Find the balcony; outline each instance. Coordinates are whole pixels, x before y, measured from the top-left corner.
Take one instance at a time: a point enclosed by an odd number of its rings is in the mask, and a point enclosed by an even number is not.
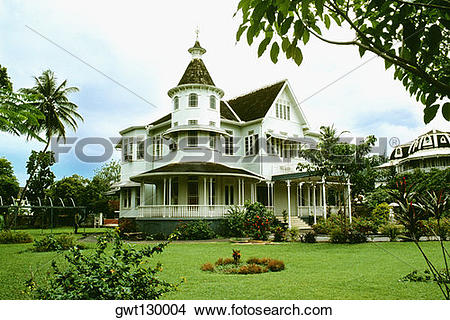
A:
[[[178,218],[223,218],[227,213],[230,206],[228,205],[145,205],[139,207],[139,218],[165,218],[169,219]]]

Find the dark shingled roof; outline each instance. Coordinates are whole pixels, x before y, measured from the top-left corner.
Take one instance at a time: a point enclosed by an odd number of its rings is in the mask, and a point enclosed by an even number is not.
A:
[[[220,101],[220,112],[221,118],[235,121],[239,121],[224,101]]]
[[[270,108],[278,94],[282,88],[286,81],[284,80],[270,86],[262,88],[258,90],[252,92],[246,95],[238,97],[234,99],[227,101],[242,121],[249,121],[257,119],[264,117]]]
[[[232,175],[235,174],[241,174],[250,176],[254,176],[256,178],[262,178],[256,174],[242,169],[236,168],[232,168],[222,164],[209,162],[180,162],[178,163],[173,163],[163,166],[159,168],[148,171],[142,174],[159,173],[176,173],[180,172],[199,173],[223,173]]]
[[[196,58],[191,60],[182,77],[178,84],[178,85],[191,84],[203,84],[207,85],[216,86],[215,85],[205,65],[201,59]]]
[[[157,125],[165,122],[171,120],[171,114],[168,114],[151,123],[148,125]]]

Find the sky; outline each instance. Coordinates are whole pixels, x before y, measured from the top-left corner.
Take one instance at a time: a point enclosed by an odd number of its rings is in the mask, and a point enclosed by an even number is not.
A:
[[[338,130],[348,130],[352,136],[363,137],[371,134],[389,139],[396,136],[402,144],[431,129],[449,130],[448,125],[440,113],[427,127],[423,123],[423,107],[405,91],[401,83],[394,80],[392,70],[385,71],[383,60],[368,53],[361,59],[356,47],[330,45],[313,39],[303,49],[304,61],[300,67],[281,56],[277,64],[272,63],[267,53],[257,58],[257,42],[250,46],[243,40],[237,43],[235,36],[239,23],[239,16],[233,17],[238,1],[201,0],[179,1],[170,0],[162,1],[46,1],[42,0],[28,1],[0,0],[0,64],[7,68],[15,89],[34,86],[33,76],[37,76],[47,69],[53,70],[60,81],[67,79],[69,85],[78,87],[81,91],[70,96],[84,118],[77,131],[67,133],[71,137],[118,137],[120,130],[133,125],[144,125],[169,112],[171,107],[167,91],[177,84],[190,60],[190,54],[186,51],[194,44],[196,28],[200,30],[199,41],[207,51],[203,59],[216,85],[225,91],[225,100],[283,79],[288,79],[313,130],[317,131],[320,126],[334,124]],[[44,148],[41,143],[0,132],[0,157],[5,157],[13,163],[16,175],[23,186],[26,179],[25,165],[31,151]],[[75,174],[90,177],[103,163],[85,163],[76,158],[73,151],[61,156],[53,168],[58,179]],[[351,39],[351,34],[335,26],[327,37],[335,39]],[[103,147],[91,145],[84,150],[89,155],[103,154]],[[118,160],[119,154],[115,151],[113,158]]]

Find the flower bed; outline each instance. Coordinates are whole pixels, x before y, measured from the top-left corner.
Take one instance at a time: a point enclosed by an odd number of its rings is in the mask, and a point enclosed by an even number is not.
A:
[[[265,257],[263,258],[252,258],[248,259],[245,263],[241,262],[241,255],[239,250],[233,250],[232,258],[220,258],[213,264],[209,262],[206,263],[201,266],[202,271],[223,273],[228,274],[256,274],[270,272],[277,272],[281,271],[285,269],[285,265],[283,261]]]

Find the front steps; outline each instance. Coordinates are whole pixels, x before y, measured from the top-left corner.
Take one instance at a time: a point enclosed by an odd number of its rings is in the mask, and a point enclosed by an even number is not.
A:
[[[310,230],[312,229],[310,225],[309,225],[302,219],[296,216],[292,216],[294,217],[291,217],[291,226],[292,228],[296,228],[300,230]]]

